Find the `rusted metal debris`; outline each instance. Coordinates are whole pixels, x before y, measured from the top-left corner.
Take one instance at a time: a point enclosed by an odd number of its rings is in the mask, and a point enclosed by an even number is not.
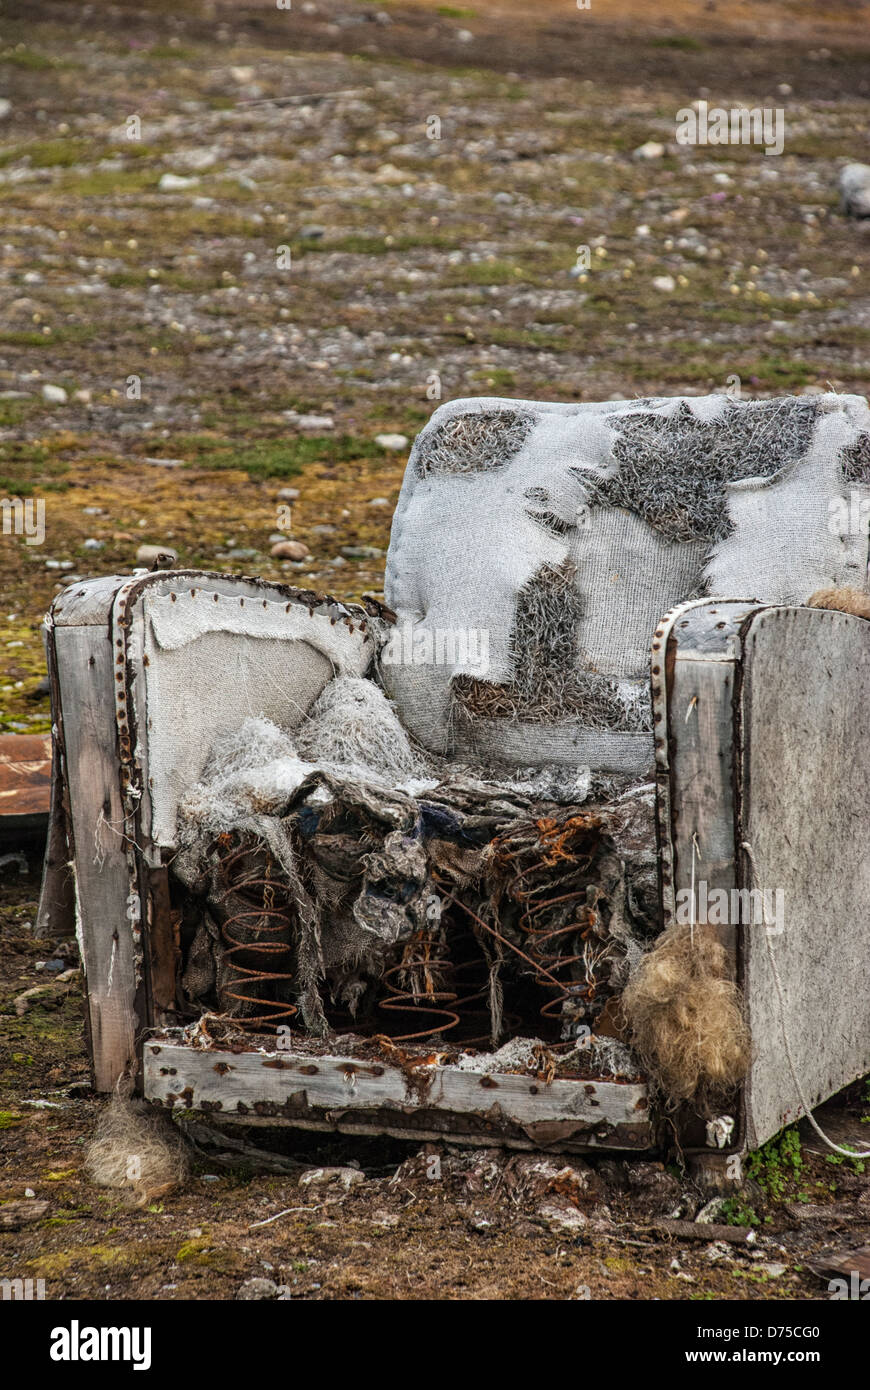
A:
[[[5,829],[31,826],[35,829],[47,825],[50,806],[52,752],[50,735],[34,735],[4,734],[0,737],[0,834]]]

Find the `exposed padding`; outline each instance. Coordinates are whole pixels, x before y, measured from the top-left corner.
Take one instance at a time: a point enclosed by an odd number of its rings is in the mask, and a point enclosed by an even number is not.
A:
[[[183,1137],[166,1114],[141,1101],[127,1099],[114,1095],[100,1116],[94,1137],[85,1153],[85,1174],[94,1184],[120,1191],[133,1206],[144,1207],[184,1185],[190,1170],[188,1150]]]
[[[372,680],[340,676],[328,684],[297,731],[295,742],[300,755],[321,766],[338,765],[364,780],[373,778],[393,785],[408,778],[429,775],[429,769],[414,749],[393,708]]]
[[[589,764],[596,770],[645,774],[653,761],[647,692],[650,644],[659,619],[678,603],[707,594],[747,594],[767,603],[803,603],[819,587],[867,586],[868,539],[863,527],[842,534],[831,522],[833,504],[870,498],[870,411],[863,397],[830,395],[735,402],[725,395],[576,405],[484,398],[452,401],[437,410],[412,449],[394,520],[385,578],[385,597],[410,635],[405,648],[446,651],[441,662],[410,659],[383,666],[383,680],[407,729],[430,751],[490,764]],[[438,633],[487,635],[487,671],[467,654],[481,651],[481,641],[436,642]],[[562,615],[556,615],[557,578],[570,576],[571,594],[562,585]]]
[[[515,674],[513,680],[500,684],[464,676],[455,677],[453,685],[457,705],[470,717],[508,718],[552,725],[559,718],[573,718],[579,725],[601,730],[638,731],[650,728],[650,710],[637,691],[621,687],[619,682],[577,659],[577,635],[583,609],[573,565],[567,561],[560,567],[545,565],[519,590],[511,651]]]
[[[142,601],[143,613],[147,727],[143,729],[143,711],[138,711],[140,747],[151,797],[150,837],[159,845],[174,848],[179,797],[199,778],[214,740],[239,728],[246,717],[267,719],[285,731],[296,728],[333,675],[362,676],[370,664],[375,647],[371,636],[300,604],[242,598],[201,588],[175,596],[146,594]]]
[[[452,417],[428,434],[424,445],[417,453],[417,467],[420,477],[443,473],[465,473],[500,468],[522,446],[534,423],[534,417],[529,412],[500,409],[492,412],[475,412]]]
[[[603,482],[589,482],[591,505],[615,507],[634,512],[670,541],[720,540],[735,529],[725,504],[728,484],[745,480],[770,480],[786,473],[808,451],[817,414],[816,399],[785,399],[738,404],[729,399],[712,420],[701,417],[684,401],[671,413],[651,411],[628,414],[614,421],[616,437],[612,450],[619,469]]]
[[[725,951],[713,926],[697,924],[674,924],[660,936],[632,976],[621,998],[628,1040],[650,1077],[672,1105],[690,1101],[703,1110],[710,1102],[726,1099],[745,1077],[752,1056],[739,987],[727,976]]]
[[[819,590],[811,595],[807,602],[807,607],[836,610],[870,620],[870,593],[850,586]]]

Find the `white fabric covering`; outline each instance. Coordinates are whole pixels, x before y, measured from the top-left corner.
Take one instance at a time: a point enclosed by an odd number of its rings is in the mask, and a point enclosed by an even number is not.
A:
[[[414,444],[394,518],[385,582],[386,601],[412,631],[463,630],[488,632],[488,682],[501,684],[515,677],[517,595],[543,567],[570,564],[581,603],[576,632],[577,670],[612,676],[624,697],[631,682],[642,700],[654,627],[672,605],[705,592],[721,596],[750,594],[765,602],[801,603],[820,587],[867,584],[867,534],[837,536],[829,525],[832,498],[870,495],[869,481],[844,482],[841,451],[870,429],[870,412],[863,397],[830,395],[773,402],[734,402],[724,396],[573,405],[486,398],[453,401],[439,408]],[[588,763],[604,771],[640,771],[652,761],[652,736],[629,725],[595,729],[579,716],[555,709],[551,718],[493,717],[484,709],[470,717],[452,684],[457,676],[481,676],[462,656],[453,662],[384,665],[382,679],[408,729],[432,751],[491,761]],[[676,540],[666,521],[670,499],[677,529],[685,504],[681,482],[702,477],[710,455],[691,441],[710,439],[710,427],[743,443],[737,467],[719,489],[711,483],[707,500],[721,522],[718,535],[696,532]],[[617,456],[618,425],[634,415],[662,424],[662,453],[638,464],[666,519],[649,522],[637,506],[601,504],[602,495],[636,466],[630,431]],[[771,477],[790,421],[808,422],[804,447]],[[480,415],[481,468],[469,467],[475,425],[457,422]],[[497,447],[499,411],[505,413],[504,447],[500,464]],[[450,466],[450,443],[458,440],[455,469]],[[750,411],[742,432],[735,411]],[[679,456],[669,429],[683,436]]]
[[[200,777],[210,748],[219,736],[237,731],[247,716],[268,720],[284,731],[296,729],[333,675],[362,676],[368,668],[375,647],[371,638],[301,604],[250,599],[199,588],[195,593],[179,592],[176,598],[146,594],[142,602],[148,730],[143,750],[151,799],[151,834],[156,843],[169,846],[175,844],[177,807],[181,795]]]

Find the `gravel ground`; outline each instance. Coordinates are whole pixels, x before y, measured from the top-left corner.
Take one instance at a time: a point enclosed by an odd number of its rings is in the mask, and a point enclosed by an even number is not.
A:
[[[336,3],[273,5],[6,3],[0,23],[0,488],[45,503],[43,544],[1,536],[0,731],[48,728],[39,619],[59,585],[72,577],[130,570],[142,544],[174,548],[183,564],[262,574],[352,597],[381,592],[384,553],[409,441],[439,400],[471,393],[572,400],[731,389],[752,395],[868,389],[870,336],[866,271],[870,224],[845,219],[837,205],[836,172],[848,159],[866,159],[870,70],[865,4],[768,6],[675,4],[653,29],[646,8],[616,1],[601,18],[560,5],[523,6]],[[828,1298],[826,1284],[807,1268],[822,1249],[868,1242],[870,1196],[865,1175],[813,1152],[769,1154],[731,1216],[758,1221],[752,1247],[665,1241],[649,1222],[674,1213],[695,1217],[702,1201],[676,1169],[573,1164],[577,1178],[534,1173],[497,1155],[417,1155],[401,1146],[248,1133],[249,1143],[289,1153],[303,1165],[360,1163],[363,1183],[297,1189],[298,1175],[212,1169],[201,1154],[187,1189],[138,1211],[84,1182],[81,1153],[100,1105],[88,1090],[78,982],[65,981],[19,1018],[13,1000],[46,977],[35,962],[56,956],[58,944],[33,940],[34,879],[4,888],[0,1002],[0,1200],[48,1200],[44,1219],[0,1235],[0,1274],[45,1277],[51,1297],[232,1297],[252,1277],[304,1298]],[[674,114],[699,97],[729,109],[743,102],[782,108],[787,139],[778,159],[746,146],[677,147]],[[834,1106],[832,1121],[855,1131],[870,1103],[859,1085]],[[296,560],[271,555],[271,545],[288,534],[301,545]],[[295,1206],[303,1209],[260,1228],[254,1223]]]

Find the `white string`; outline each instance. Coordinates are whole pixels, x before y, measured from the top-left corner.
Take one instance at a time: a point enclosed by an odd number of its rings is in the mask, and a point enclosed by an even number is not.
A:
[[[695,873],[696,860],[699,854],[699,849],[697,837],[697,832],[693,832],[692,841],[691,882],[691,886],[690,890],[691,896],[690,937],[690,942],[693,949],[694,947],[694,932],[696,916]]]
[[[818,1136],[833,1153],[854,1159],[870,1159],[870,1150],[851,1150],[838,1145],[827,1136],[816,1121],[801,1084],[793,1056],[786,1024],[785,1005],[785,995],[772,944],[772,934],[767,928],[767,906],[762,893],[762,912],[768,957],[778,998],[780,1025],[786,1057],[797,1094],[809,1124]],[[749,859],[753,884],[757,887],[758,881],[754,853],[750,844],[745,841],[740,845]]]

